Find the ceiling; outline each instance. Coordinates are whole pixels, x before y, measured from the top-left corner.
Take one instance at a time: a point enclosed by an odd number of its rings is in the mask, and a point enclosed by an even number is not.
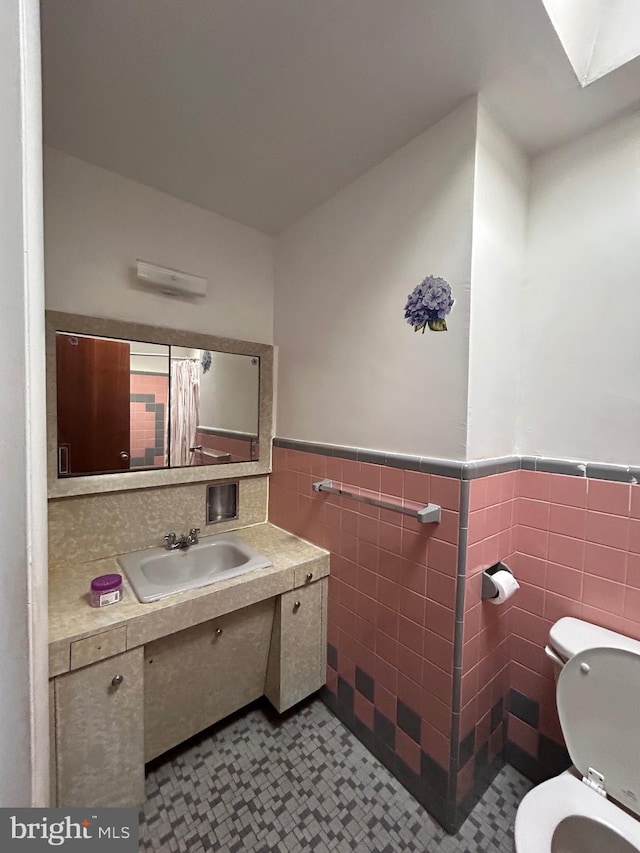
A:
[[[632,61],[585,89],[580,87],[541,0],[106,0],[42,0],[44,142],[60,150],[270,234],[275,234],[402,146],[479,90],[495,117],[527,152],[537,154],[640,104],[640,60]]]

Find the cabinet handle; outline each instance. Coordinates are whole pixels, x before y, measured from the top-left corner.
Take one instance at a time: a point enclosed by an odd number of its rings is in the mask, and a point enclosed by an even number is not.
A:
[[[124,680],[123,675],[119,674],[115,676],[114,676],[111,683],[113,687],[117,687],[122,684]]]
[[[295,611],[296,611],[300,608],[301,604],[301,602],[299,601],[295,601],[293,605],[294,612]]]
[[[306,574],[306,581],[309,582],[313,579],[313,574],[314,573],[310,572]]]
[[[217,628],[215,631],[215,636],[218,637],[222,635],[223,633],[223,629],[221,628]]]

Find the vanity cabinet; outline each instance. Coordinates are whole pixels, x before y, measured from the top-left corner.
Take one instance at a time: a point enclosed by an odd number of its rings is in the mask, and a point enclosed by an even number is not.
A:
[[[312,576],[306,585],[283,594],[277,600],[270,648],[269,661],[264,693],[278,711],[283,712],[322,687],[326,680],[326,646],[327,578],[312,582]]]
[[[143,648],[138,648],[59,676],[53,680],[53,701],[55,720],[55,781],[51,786],[57,790],[55,803],[61,807],[84,806],[129,806],[144,803],[143,702]]]
[[[145,764],[264,695],[278,711],[283,712],[324,686],[326,675],[327,594],[329,555],[281,530],[269,526],[250,532],[261,548],[260,534],[282,563],[220,585],[208,595],[187,593],[170,601],[139,605],[131,599],[105,612],[69,610],[58,615],[63,633],[74,616],[80,621],[75,633],[56,638],[50,647],[51,771],[51,805],[61,807],[109,807],[141,805],[144,801]],[[69,597],[67,587],[58,600],[61,608]],[[84,568],[81,588],[87,589]],[[118,618],[109,624],[109,613]]]
[[[263,695],[274,615],[275,599],[271,598],[152,642],[145,646],[144,667],[144,720],[145,762],[150,760]]]

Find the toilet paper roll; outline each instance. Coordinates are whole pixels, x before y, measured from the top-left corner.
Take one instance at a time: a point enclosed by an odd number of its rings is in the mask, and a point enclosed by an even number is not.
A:
[[[501,604],[510,598],[519,588],[519,584],[513,575],[508,571],[503,569],[498,571],[491,575],[491,580],[495,585],[498,592],[497,596],[488,599],[491,603],[496,605]]]

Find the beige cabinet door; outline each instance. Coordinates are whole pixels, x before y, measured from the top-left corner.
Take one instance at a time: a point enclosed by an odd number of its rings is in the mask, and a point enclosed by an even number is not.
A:
[[[263,695],[273,618],[275,599],[270,599],[160,639],[145,645],[145,761],[150,760]]]
[[[57,805],[62,807],[117,806],[136,806],[144,803],[143,704],[143,649],[138,648],[55,678],[55,711],[57,767]]]
[[[284,711],[321,688],[326,683],[326,621],[327,579],[325,578],[281,595],[276,608],[265,694],[279,712]]]

